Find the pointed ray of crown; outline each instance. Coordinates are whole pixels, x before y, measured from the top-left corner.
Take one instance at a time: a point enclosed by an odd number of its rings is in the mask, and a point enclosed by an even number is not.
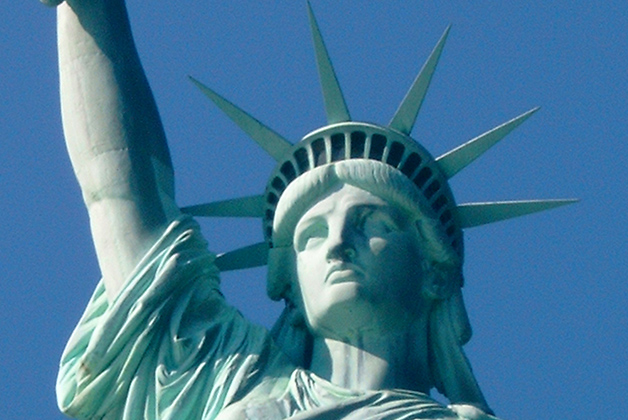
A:
[[[191,78],[194,84],[273,158],[278,162],[264,194],[186,207],[182,211],[193,216],[210,217],[258,217],[263,219],[265,241],[219,255],[216,262],[221,271],[253,267],[266,264],[269,247],[272,247],[272,231],[274,211],[283,191],[296,178],[316,167],[348,159],[370,159],[385,163],[397,169],[407,176],[421,192],[433,212],[431,216],[440,221],[452,247],[462,255],[462,229],[478,226],[551,209],[578,201],[573,199],[533,200],[456,204],[447,181],[484,153],[532,115],[538,108],[526,112],[436,158],[409,136],[412,130],[444,47],[450,28],[446,29],[414,81],[387,127],[352,121],[333,67],[311,7],[308,1],[308,11],[327,118],[329,124],[307,135],[295,145],[196,79]]]

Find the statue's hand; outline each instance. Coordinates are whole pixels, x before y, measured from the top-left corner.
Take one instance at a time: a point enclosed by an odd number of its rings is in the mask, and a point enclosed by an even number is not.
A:
[[[45,5],[51,7],[55,7],[62,3],[65,0],[39,0]]]

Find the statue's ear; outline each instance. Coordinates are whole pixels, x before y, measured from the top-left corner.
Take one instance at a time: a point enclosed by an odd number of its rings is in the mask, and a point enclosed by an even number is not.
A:
[[[423,261],[421,265],[423,277],[422,280],[422,291],[427,297],[433,300],[444,300],[450,298],[456,289],[461,286],[461,271],[459,267],[450,264],[437,262]]]
[[[289,297],[285,294],[290,292],[291,284],[296,273],[295,270],[294,252],[291,246],[285,247],[277,247],[269,249],[268,260],[267,292],[270,298],[274,300],[278,300]]]
[[[285,285],[282,292],[282,296],[286,304],[287,321],[289,321],[290,325],[296,328],[305,328],[306,324],[305,317],[300,289],[298,283],[294,277],[290,279],[286,279]]]
[[[268,269],[267,292],[271,299],[276,300],[284,299],[291,310],[290,312],[297,321],[292,321],[296,325],[305,325],[302,298],[297,279],[295,254],[291,245],[286,247],[278,247],[270,249],[268,261]]]

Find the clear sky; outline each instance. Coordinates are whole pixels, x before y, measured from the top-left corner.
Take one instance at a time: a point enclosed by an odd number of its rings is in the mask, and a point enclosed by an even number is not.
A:
[[[580,197],[578,205],[466,231],[465,298],[475,334],[466,350],[490,404],[502,419],[623,418],[628,410],[628,304],[627,200],[628,40],[628,4],[624,1],[476,2],[346,1],[312,0],[353,119],[386,124],[446,25],[454,26],[413,134],[436,156],[535,106],[543,109],[482,158],[456,176],[451,183],[458,202],[565,197]],[[54,385],[59,356],[99,276],[85,212],[63,143],[58,97],[54,11],[29,0],[5,2],[0,34],[0,216],[0,377],[1,419],[61,419],[55,404]],[[144,65],[160,108],[175,165],[180,205],[260,193],[273,166],[272,161],[188,82],[186,75],[196,76],[293,141],[325,123],[304,1],[248,2],[144,2],[129,0],[131,19]],[[267,303],[263,268],[223,276],[225,294],[250,318],[269,327],[280,308]],[[202,225],[212,249],[221,252],[261,239],[259,221],[210,220]]]

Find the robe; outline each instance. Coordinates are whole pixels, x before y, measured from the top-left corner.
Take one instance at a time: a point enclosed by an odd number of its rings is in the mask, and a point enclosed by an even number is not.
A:
[[[58,404],[63,412],[78,419],[135,420],[189,420],[242,420],[317,419],[321,420],[448,419],[489,420],[494,418],[471,406],[459,405],[444,406],[425,394],[406,390],[355,391],[339,387],[292,363],[274,342],[267,330],[248,321],[235,309],[226,303],[219,289],[219,272],[195,221],[187,217],[182,217],[170,225],[147,253],[113,302],[108,302],[102,281],[97,287],[63,354],[57,384]]]

